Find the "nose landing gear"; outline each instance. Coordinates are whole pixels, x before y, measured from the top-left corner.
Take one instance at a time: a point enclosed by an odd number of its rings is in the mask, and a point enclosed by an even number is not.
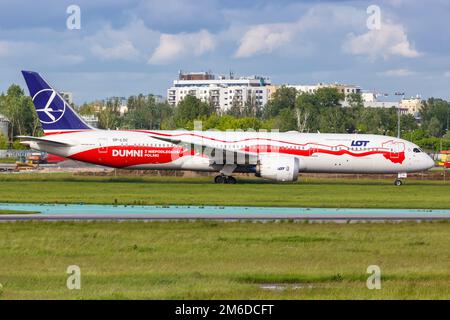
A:
[[[399,186],[401,186],[403,183],[404,182],[400,179],[404,179],[407,178],[407,173],[398,173],[397,178],[394,182],[394,185]]]
[[[231,176],[219,175],[214,178],[214,182],[217,184],[236,184],[236,182],[237,182],[235,178]]]

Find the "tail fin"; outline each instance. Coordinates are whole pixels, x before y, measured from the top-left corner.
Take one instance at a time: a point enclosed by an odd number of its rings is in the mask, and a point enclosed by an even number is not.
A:
[[[47,83],[38,73],[30,71],[22,71],[22,73],[26,82],[38,116],[45,134],[50,134],[53,132],[87,130],[93,130],[71,107],[61,96],[58,92]]]

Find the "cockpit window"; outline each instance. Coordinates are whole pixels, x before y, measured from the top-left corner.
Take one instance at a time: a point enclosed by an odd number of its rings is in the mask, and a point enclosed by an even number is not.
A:
[[[420,153],[423,151],[419,148],[414,148],[413,151],[415,153]]]

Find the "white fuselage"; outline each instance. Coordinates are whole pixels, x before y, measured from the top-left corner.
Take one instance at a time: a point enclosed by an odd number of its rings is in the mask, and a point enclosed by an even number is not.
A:
[[[47,134],[45,139],[66,143],[71,146],[60,147],[33,142],[29,144],[33,148],[71,159],[117,168],[134,169],[157,169],[211,171],[221,171],[223,164],[215,162],[198,146],[249,154],[255,158],[266,157],[295,157],[299,159],[299,172],[336,173],[402,173],[422,171],[434,166],[433,160],[413,143],[397,138],[387,136],[356,134],[319,134],[289,132],[285,133],[269,132],[164,131],[139,130],[135,131],[105,130],[85,130],[79,131]],[[254,172],[255,160],[237,164],[235,172]],[[174,143],[177,138],[185,144]],[[187,143],[198,147],[187,148]]]

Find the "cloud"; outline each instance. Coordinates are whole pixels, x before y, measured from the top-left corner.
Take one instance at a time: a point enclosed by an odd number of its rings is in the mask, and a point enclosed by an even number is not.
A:
[[[390,77],[405,77],[410,76],[416,74],[415,72],[408,69],[392,69],[378,74]]]
[[[84,39],[85,44],[93,55],[101,59],[108,60],[116,60],[135,61],[140,60],[145,61],[146,53],[151,51],[157,44],[157,40],[160,34],[160,33],[146,27],[143,21],[138,19],[135,19],[121,28],[114,28],[109,24],[104,25],[100,30]]]
[[[104,47],[98,44],[93,45],[91,49],[92,53],[97,56],[106,59],[121,59],[128,60],[136,58],[139,54],[139,52],[134,46],[132,42],[128,40],[125,40],[112,47]]]
[[[450,78],[450,71],[446,71],[444,74],[444,77],[446,77]]]
[[[214,36],[206,30],[202,30],[196,33],[163,34],[160,37],[160,41],[159,45],[155,50],[147,62],[153,64],[163,64],[168,63],[176,59],[189,56],[193,56],[197,57],[202,55],[215,49],[216,43]]]
[[[7,42],[5,41],[0,41],[0,56],[7,56],[9,52],[9,47]]]
[[[364,12],[349,6],[321,5],[311,7],[306,13],[292,22],[259,24],[253,25],[248,27],[243,36],[239,37],[239,46],[234,55],[235,58],[247,58],[255,55],[271,53],[281,48],[285,48],[290,52],[301,53],[304,48],[311,48],[316,46],[323,38],[329,46],[329,37],[336,38],[335,34],[343,29],[356,26],[364,22]],[[272,13],[276,9],[272,8]],[[310,53],[311,50],[306,50]]]
[[[356,35],[352,33],[348,34],[347,38],[342,47],[344,52],[353,55],[361,55],[370,57],[371,59],[375,59],[379,57],[386,59],[392,56],[399,56],[409,58],[417,58],[422,54],[415,50],[409,41],[404,27],[401,25],[388,22],[383,22],[379,30],[370,30],[366,33],[360,35]]]
[[[240,44],[234,56],[237,58],[245,58],[262,53],[269,53],[278,48],[290,42],[291,42],[299,28],[298,23],[286,23],[282,24],[262,24],[251,27],[244,35],[240,41]]]
[[[0,41],[0,56],[5,56],[3,57],[12,56],[21,56],[25,54],[31,50],[35,50],[39,49],[39,45],[35,43],[30,41]]]

